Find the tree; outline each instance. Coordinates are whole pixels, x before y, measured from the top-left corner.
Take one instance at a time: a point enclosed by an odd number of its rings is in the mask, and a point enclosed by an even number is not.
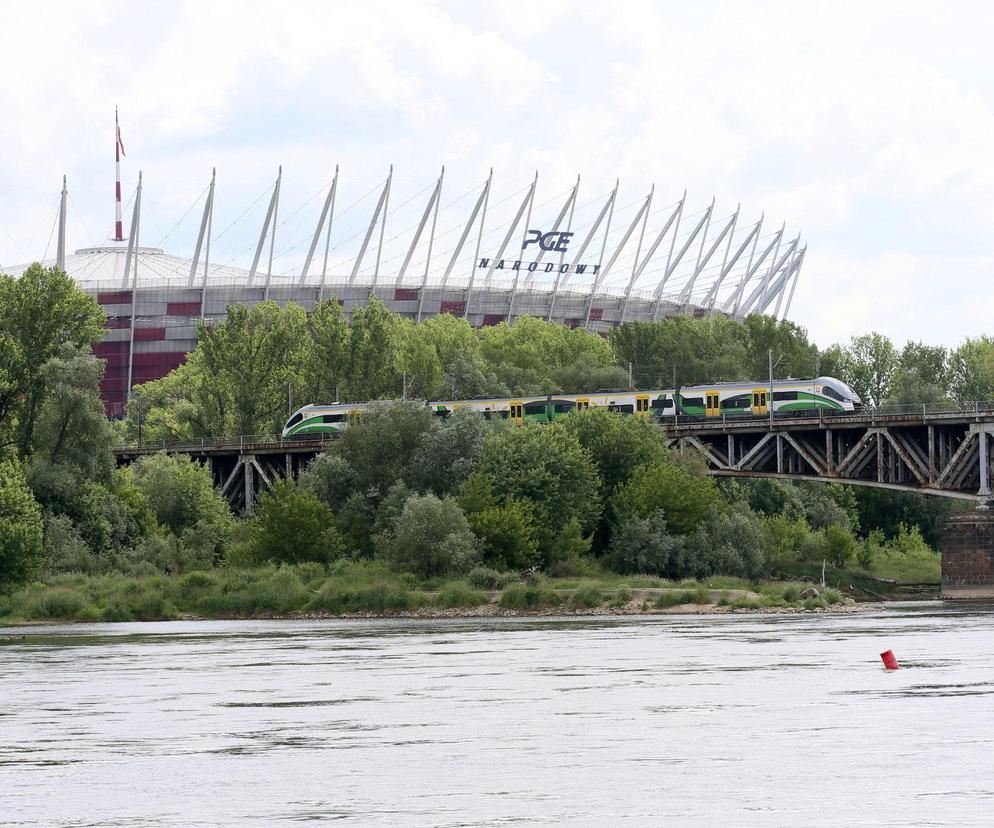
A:
[[[130,481],[141,492],[159,523],[177,535],[199,523],[220,524],[230,522],[231,516],[227,502],[214,486],[209,471],[190,457],[160,453],[141,457],[128,469]]]
[[[943,346],[929,346],[919,342],[908,342],[900,353],[898,367],[888,403],[898,405],[937,403],[948,399],[949,354]]]
[[[679,559],[684,542],[684,537],[668,533],[664,512],[660,511],[648,518],[629,518],[618,526],[612,536],[606,562],[611,569],[621,574],[643,574],[663,576],[670,571],[675,561]]]
[[[721,511],[721,500],[716,486],[710,477],[692,474],[677,464],[670,462],[654,462],[642,466],[635,470],[628,482],[619,488],[610,501],[615,525],[619,525],[633,518],[648,518],[662,511],[666,514],[669,530],[679,534],[686,534],[695,530],[699,524],[712,514]]]
[[[307,357],[301,392],[307,402],[328,403],[338,400],[347,387],[347,368],[350,351],[351,330],[341,305],[336,299],[317,303],[307,321],[307,329],[311,342]]]
[[[253,557],[259,562],[271,561],[289,563],[308,561],[327,562],[340,556],[343,550],[342,542],[334,525],[334,513],[312,491],[300,488],[291,480],[282,480],[275,483],[270,491],[263,493],[252,521],[250,548]]]
[[[500,506],[493,506],[467,515],[473,532],[481,541],[484,561],[488,565],[503,570],[514,569],[521,570],[538,565],[542,559],[536,534],[532,507],[525,501],[512,498]]]
[[[898,358],[896,350],[888,338],[878,333],[874,332],[865,335],[853,337],[840,368],[844,376],[838,377],[848,383],[867,405],[879,406],[890,396],[898,368]]]
[[[0,462],[0,593],[6,592],[30,579],[38,566],[43,551],[44,529],[39,506],[26,483],[23,468],[17,463],[8,460]]]
[[[669,455],[658,426],[640,417],[623,417],[602,407],[580,412],[563,420],[563,427],[574,434],[582,447],[588,451],[602,481],[604,491],[608,493],[629,479],[636,468],[645,464],[664,461]]]
[[[36,458],[52,463],[65,463],[76,467],[85,478],[108,484],[113,470],[113,458],[110,452],[114,439],[114,434],[99,397],[99,385],[104,369],[104,363],[90,355],[81,353],[67,345],[59,355],[50,359],[42,371],[46,394],[38,414],[35,430]]]
[[[468,521],[456,501],[450,498],[440,499],[434,495],[410,496],[395,524],[394,532],[386,541],[381,553],[398,569],[411,572],[421,578],[468,572],[478,562],[479,554]]]
[[[201,410],[200,419],[206,424],[212,436],[229,435],[271,434],[281,431],[287,415],[287,393],[290,387],[305,388],[303,373],[309,345],[306,313],[299,306],[288,304],[282,308],[274,302],[268,301],[250,307],[239,305],[229,306],[226,320],[214,326],[201,322],[197,348],[187,358],[198,381],[193,384],[194,401]]]
[[[358,475],[346,459],[336,452],[330,451],[318,455],[301,475],[298,482],[301,487],[312,490],[321,500],[333,509],[340,508],[358,486]]]
[[[950,354],[949,365],[950,387],[953,396],[960,402],[994,400],[994,338],[985,335],[977,338],[968,338]]]
[[[441,394],[443,386],[443,367],[427,330],[409,320],[400,320],[396,329],[396,361],[394,377],[400,377],[402,382],[406,374],[407,398],[422,399],[435,399]]]
[[[412,457],[409,476],[412,484],[421,491],[432,491],[441,496],[454,492],[472,470],[482,450],[485,437],[493,427],[477,412],[464,409],[455,411],[448,418],[434,418],[429,429],[422,434]]]
[[[773,351],[774,361],[778,361],[778,376],[802,377],[815,375],[818,358],[817,346],[810,342],[804,329],[792,322],[785,320],[778,320],[768,315],[752,314],[744,320],[744,332],[748,348],[746,374],[738,379],[762,379],[768,376],[769,351]]]
[[[395,352],[399,317],[389,311],[380,299],[372,296],[366,306],[353,308],[349,341],[347,398],[353,401],[368,401],[397,395],[400,378],[396,370],[396,357]]]
[[[44,401],[46,390],[45,365],[67,347],[81,353],[100,338],[105,317],[94,298],[81,291],[72,279],[57,268],[45,268],[36,263],[31,265],[17,278],[4,274],[0,275],[0,356],[4,360],[0,376],[0,424],[16,442],[23,457],[31,452],[38,413]]]
[[[764,551],[768,545],[768,539],[758,518],[750,511],[739,509],[729,509],[722,512],[712,513],[688,538],[683,550],[683,559],[667,573],[673,578],[690,576],[701,578],[719,574],[757,579],[763,573],[765,558]]]
[[[431,428],[433,416],[430,409],[418,402],[385,402],[372,405],[366,410],[361,421],[350,426],[343,434],[339,442],[339,453],[355,472],[359,490],[377,499],[397,480],[409,481],[413,474],[412,461],[422,439]]]
[[[547,549],[551,539],[575,517],[584,532],[590,532],[596,525],[601,513],[600,480],[589,452],[583,448],[575,434],[559,422],[548,425],[532,425],[489,434],[485,439],[478,469],[490,477],[499,503],[514,498],[528,501],[534,507],[536,523],[547,532],[543,541]]]

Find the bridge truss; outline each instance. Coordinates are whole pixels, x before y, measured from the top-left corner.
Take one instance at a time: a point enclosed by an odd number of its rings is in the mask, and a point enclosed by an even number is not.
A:
[[[681,451],[699,450],[715,477],[766,477],[863,485],[986,502],[991,500],[991,439],[994,434],[994,404],[973,405],[965,409],[931,412],[925,407],[889,412],[879,411],[853,415],[758,420],[729,418],[709,421],[686,421],[664,426],[669,444]]]

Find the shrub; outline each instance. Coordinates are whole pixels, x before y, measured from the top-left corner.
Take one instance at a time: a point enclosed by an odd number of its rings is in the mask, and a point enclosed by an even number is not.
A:
[[[701,577],[720,574],[751,578],[759,577],[764,568],[764,550],[768,541],[758,517],[750,511],[731,509],[713,515],[687,540],[681,563],[674,575],[690,575]]]
[[[485,567],[475,567],[468,573],[467,578],[468,582],[475,588],[485,590],[501,590],[508,584],[518,579],[518,575],[514,572],[501,572],[497,570]]]
[[[837,568],[844,567],[855,555],[857,548],[857,544],[849,529],[841,525],[829,525],[824,528],[825,554],[830,563]]]
[[[437,595],[434,602],[435,606],[445,608],[473,607],[489,603],[489,597],[483,592],[471,588],[467,583],[457,582],[449,585]]]
[[[644,574],[664,576],[674,570],[673,563],[683,548],[684,538],[667,533],[665,514],[661,511],[648,518],[630,518],[619,525],[612,536],[606,562],[613,571],[623,574]]]
[[[654,605],[658,608],[666,608],[676,606],[692,604],[710,604],[710,595],[707,589],[703,587],[699,587],[695,590],[687,590],[681,591],[671,590],[663,591],[653,599]]]
[[[44,539],[44,568],[50,576],[71,572],[89,574],[95,574],[106,569],[108,562],[107,557],[95,555],[87,544],[70,518],[65,515],[51,515],[46,519]]]
[[[142,456],[130,468],[130,478],[136,488],[143,494],[157,521],[177,534],[203,520],[213,523],[230,522],[231,517],[227,502],[216,488],[206,467],[186,456],[160,454]]]
[[[570,597],[570,606],[576,608],[595,608],[601,606],[604,602],[604,596],[601,590],[593,586],[585,585],[574,590]]]
[[[252,523],[253,529],[250,543],[254,559],[259,562],[272,561],[290,563],[309,561],[325,562],[338,557],[342,551],[342,543],[334,524],[334,514],[311,490],[299,488],[292,480],[282,480],[274,484],[271,491],[263,494]]]
[[[796,603],[800,600],[800,588],[795,585],[788,585],[783,588],[781,594],[784,601],[791,604]]]
[[[421,578],[468,572],[477,561],[479,556],[475,540],[466,517],[455,500],[450,498],[440,499],[430,494],[410,497],[405,504],[394,531],[383,554],[396,568],[411,572]]]
[[[470,524],[474,533],[481,541],[484,560],[493,565],[505,569],[525,569],[541,563],[532,507],[524,501],[512,498],[500,506],[494,506],[469,515]]]
[[[721,508],[722,504],[716,485],[711,478],[694,474],[673,462],[665,461],[644,465],[635,470],[628,482],[621,486],[610,501],[615,522],[620,523],[632,518],[648,518],[662,511],[666,514],[669,530],[678,534],[693,532],[703,521]]]
[[[620,586],[615,592],[614,596],[608,604],[613,608],[620,608],[626,606],[631,602],[633,595],[631,589],[626,586]]]
[[[500,600],[500,606],[504,608],[522,610],[536,610],[544,607],[559,606],[561,597],[553,590],[536,586],[513,585],[505,589]]]

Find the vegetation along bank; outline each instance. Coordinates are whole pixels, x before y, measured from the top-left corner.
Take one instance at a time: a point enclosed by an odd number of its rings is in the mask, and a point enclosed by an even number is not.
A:
[[[764,377],[768,348],[777,352],[784,376],[833,375],[850,385],[867,404],[994,398],[994,340],[970,340],[952,352],[912,342],[900,350],[875,333],[822,351],[794,324],[754,316],[741,325],[718,317],[626,325],[605,338],[530,318],[477,331],[448,315],[414,326],[374,302],[346,321],[336,301],[322,304],[310,316],[296,306],[231,307],[227,319],[204,330],[187,363],[162,380],[137,387],[125,421],[108,422],[97,395],[104,364],[89,353],[105,322],[99,306],[57,270],[32,267],[19,279],[0,277],[0,622],[40,619],[106,619],[444,611],[475,606],[517,611],[654,609],[677,593],[717,590],[711,602],[737,602],[801,604],[793,582],[819,581],[824,565],[828,587],[865,596],[887,592],[891,581],[938,586],[937,528],[950,503],[913,494],[767,480],[715,482],[696,457],[673,455],[650,419],[598,410],[580,411],[549,424],[512,428],[464,410],[436,418],[422,403],[377,402],[296,480],[276,484],[249,519],[233,516],[203,467],[188,459],[158,454],[115,469],[111,447],[123,441],[177,439],[278,433],[290,411],[305,401],[399,398],[406,373],[409,395],[430,399],[569,393],[627,385],[628,365],[640,387],[668,387],[675,367],[682,385]]]

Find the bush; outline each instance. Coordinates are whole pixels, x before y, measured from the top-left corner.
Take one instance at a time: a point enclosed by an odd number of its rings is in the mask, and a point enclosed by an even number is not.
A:
[[[619,488],[610,501],[616,525],[633,518],[649,518],[661,511],[665,513],[669,530],[678,534],[693,532],[704,520],[719,510],[722,505],[717,487],[711,478],[694,474],[673,462],[665,461],[642,466],[635,470],[629,481]]]
[[[504,590],[500,602],[502,608],[521,610],[536,610],[544,607],[559,606],[561,597],[553,590],[537,586],[513,585]]]
[[[489,598],[485,593],[474,589],[462,582],[457,582],[449,585],[437,595],[434,602],[435,606],[445,608],[474,607],[489,603]]]
[[[108,563],[107,557],[95,555],[86,543],[70,518],[64,515],[50,515],[46,521],[44,539],[44,567],[49,575],[72,573],[94,574],[106,570]]]
[[[231,516],[227,502],[213,484],[210,473],[206,468],[191,458],[180,455],[168,455],[161,453],[141,457],[128,468],[130,478],[136,488],[143,494],[157,521],[177,535],[203,520],[212,523],[230,522]]]
[[[619,608],[627,606],[632,600],[633,594],[630,588],[626,586],[620,586],[615,592],[614,596],[609,603],[609,606],[613,608]]]
[[[730,575],[755,579],[764,571],[764,550],[767,544],[767,537],[757,516],[749,511],[731,509],[725,512],[715,514],[690,537],[685,545],[681,569],[675,576],[706,577],[712,575]]]
[[[842,525],[829,525],[824,528],[825,554],[830,563],[837,568],[844,567],[855,555],[857,548],[857,544],[850,530]]]
[[[475,567],[468,573],[467,578],[468,582],[475,588],[483,590],[501,590],[508,584],[513,582],[518,579],[518,574],[514,572],[501,572],[495,569],[484,567]]]
[[[693,590],[678,591],[674,590],[663,591],[657,596],[653,600],[654,605],[658,608],[666,608],[676,606],[692,604],[705,605],[710,603],[710,594],[706,587],[700,586]]]
[[[430,494],[423,496],[412,496],[407,501],[383,552],[384,556],[398,569],[411,572],[421,578],[468,572],[480,557],[466,517],[456,502],[450,498],[441,499]]]
[[[601,606],[604,602],[604,596],[601,590],[592,586],[587,585],[575,589],[571,595],[569,603],[572,608],[595,608]]]
[[[334,525],[334,516],[330,508],[318,499],[311,490],[299,488],[291,479],[275,482],[271,491],[263,494],[252,523],[251,548],[254,559],[259,562],[271,561],[289,563],[308,561],[328,562],[342,554],[342,542]]]
[[[611,539],[606,563],[613,571],[623,574],[641,574],[665,576],[676,568],[672,565],[679,556],[684,543],[684,538],[667,533],[665,514],[661,511],[648,518],[631,518],[621,523],[616,529]]]
[[[503,569],[524,569],[538,565],[541,561],[532,508],[524,501],[510,498],[501,506],[494,506],[469,515],[470,526],[481,542],[484,560],[488,563]]]

